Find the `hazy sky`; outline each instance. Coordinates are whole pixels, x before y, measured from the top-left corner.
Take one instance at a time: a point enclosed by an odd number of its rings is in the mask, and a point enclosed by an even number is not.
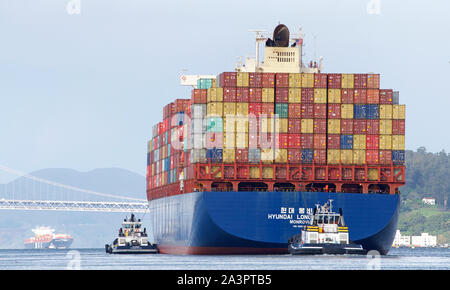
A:
[[[379,0],[380,6],[367,10],[368,3],[375,0],[216,1],[81,0],[80,14],[69,14],[67,8],[68,0],[0,0],[0,164],[26,172],[49,167],[71,168],[84,171],[102,167],[119,167],[128,169],[145,175],[147,142],[151,135],[151,126],[162,118],[162,106],[177,98],[190,97],[190,88],[179,86],[179,73],[186,68],[190,74],[215,74],[233,69],[237,56],[254,55],[254,38],[248,30],[258,28],[270,31],[280,22],[285,24],[295,33],[301,26],[305,34],[306,61],[314,56],[314,35],[316,39],[318,55],[323,56],[325,72],[359,73],[368,72],[381,73],[382,88],[392,88],[400,91],[401,102],[407,104],[407,150],[425,146],[430,151],[450,150],[450,135],[446,126],[450,123],[450,1]],[[0,182],[9,176],[0,173]]]

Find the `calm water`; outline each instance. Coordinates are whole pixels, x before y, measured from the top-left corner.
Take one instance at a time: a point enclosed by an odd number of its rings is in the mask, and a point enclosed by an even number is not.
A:
[[[106,254],[103,249],[53,250],[0,250],[0,270],[11,269],[80,269],[84,270],[95,269],[139,269],[202,270],[268,270],[323,269],[444,269],[450,269],[450,249],[435,248],[437,249],[392,249],[388,255],[384,256],[371,258],[364,256],[302,256],[280,255],[254,256],[183,256],[158,254],[154,255],[114,255]]]

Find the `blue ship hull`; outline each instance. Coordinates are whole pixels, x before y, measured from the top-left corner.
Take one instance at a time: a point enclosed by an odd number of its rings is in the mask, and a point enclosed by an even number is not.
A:
[[[162,198],[150,201],[150,213],[154,237],[159,249],[160,253],[173,254],[283,254],[288,253],[288,239],[294,235],[301,233],[301,227],[309,222],[309,218],[316,204],[323,204],[329,199],[333,199],[333,209],[337,211],[342,208],[345,222],[349,228],[350,240],[357,244],[362,245],[365,250],[376,250],[382,254],[386,254],[391,247],[397,227],[400,199],[399,195],[340,193],[310,192],[195,192]]]

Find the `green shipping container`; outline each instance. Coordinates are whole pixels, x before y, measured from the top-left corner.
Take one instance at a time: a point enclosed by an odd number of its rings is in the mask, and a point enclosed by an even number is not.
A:
[[[278,114],[279,118],[288,118],[288,104],[284,103],[280,104],[275,104],[275,114]]]

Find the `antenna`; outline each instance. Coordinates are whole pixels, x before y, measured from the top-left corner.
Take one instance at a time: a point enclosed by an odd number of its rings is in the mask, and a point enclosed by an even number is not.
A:
[[[256,61],[256,70],[259,66],[259,42],[264,41],[268,40],[266,39],[268,38],[263,35],[264,32],[267,32],[267,30],[257,29],[250,29],[249,32],[255,32],[256,53],[255,59]]]

